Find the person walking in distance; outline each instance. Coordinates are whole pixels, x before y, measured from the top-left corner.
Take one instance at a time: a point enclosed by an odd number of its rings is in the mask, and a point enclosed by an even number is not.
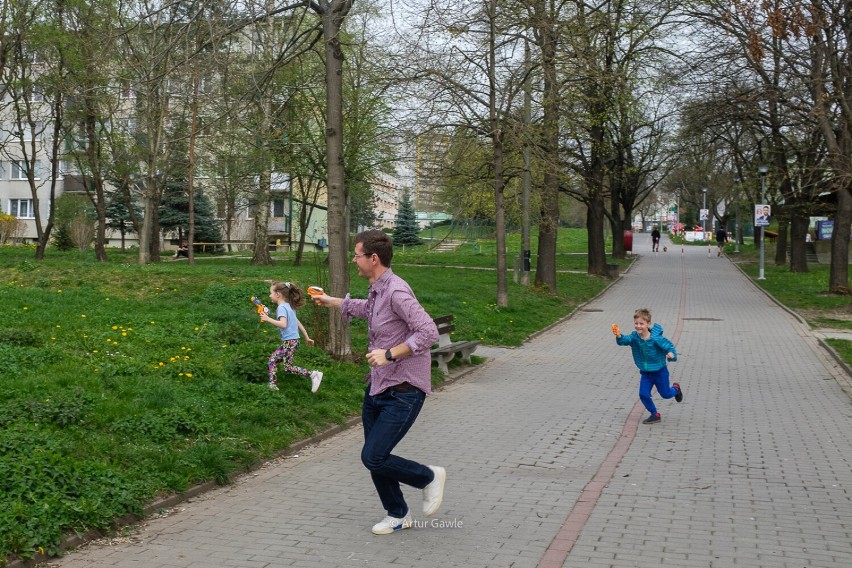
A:
[[[365,437],[361,455],[362,462],[368,470],[387,516],[371,528],[377,536],[412,527],[413,517],[401,491],[401,483],[423,490],[422,512],[427,516],[435,514],[442,503],[446,478],[446,469],[439,466],[427,466],[391,453],[413,425],[431,389],[431,360],[430,349],[439,336],[435,323],[419,303],[409,285],[390,270],[393,249],[390,237],[380,230],[367,230],[356,235],[353,260],[360,276],[370,281],[366,299],[338,298],[324,294],[313,297],[315,304],[339,309],[344,318],[359,317],[367,320],[369,342],[366,358],[371,368],[362,406],[362,423]]]
[[[659,252],[659,245],[661,234],[659,230],[655,227],[652,231],[651,235],[652,237],[652,252]]]
[[[640,371],[640,400],[650,413],[649,417],[642,422],[646,424],[655,424],[662,420],[654,404],[651,394],[652,387],[656,387],[658,393],[665,399],[674,397],[678,403],[683,400],[683,391],[678,383],[669,384],[669,374],[666,363],[668,360],[677,361],[677,352],[672,342],[663,336],[663,329],[658,323],[652,324],[651,313],[647,308],[641,308],[634,312],[634,331],[628,335],[622,335],[617,325],[613,324],[612,329],[618,345],[631,347],[634,361]]]
[[[721,227],[716,231],[715,236],[717,244],[717,257],[721,256],[724,251],[724,246],[728,239],[727,236],[727,232]]]

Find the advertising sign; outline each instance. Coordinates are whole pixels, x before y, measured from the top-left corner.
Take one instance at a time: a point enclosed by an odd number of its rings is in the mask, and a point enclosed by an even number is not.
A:
[[[756,204],[755,207],[754,226],[765,227],[770,225],[771,211],[771,207],[767,204]]]

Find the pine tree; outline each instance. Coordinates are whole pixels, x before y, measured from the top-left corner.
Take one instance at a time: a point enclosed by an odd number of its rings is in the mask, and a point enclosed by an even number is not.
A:
[[[396,219],[396,224],[393,235],[393,241],[395,245],[407,245],[420,244],[421,240],[418,235],[419,229],[416,218],[415,210],[409,193],[407,189],[403,194]]]

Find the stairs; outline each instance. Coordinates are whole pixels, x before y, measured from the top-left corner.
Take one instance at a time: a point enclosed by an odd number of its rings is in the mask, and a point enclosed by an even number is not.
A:
[[[806,250],[806,260],[808,264],[819,264],[819,261],[814,244],[811,242],[805,242]],[[791,255],[791,247],[788,243],[787,250],[787,256]]]
[[[430,249],[430,252],[441,252],[454,251],[464,242],[460,240],[444,240],[434,247]]]

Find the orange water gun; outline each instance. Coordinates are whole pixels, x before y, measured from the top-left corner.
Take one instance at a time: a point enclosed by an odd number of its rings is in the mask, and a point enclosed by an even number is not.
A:
[[[323,295],[325,293],[323,288],[319,287],[320,286],[315,286],[311,285],[313,286],[308,286],[307,290],[306,290],[308,295],[312,297],[317,296]]]
[[[618,324],[612,324],[612,326],[611,326],[613,334],[617,336],[620,335],[620,331],[618,326],[616,325]]]
[[[269,308],[263,304],[261,300],[257,296],[252,296],[251,299],[252,302],[255,306],[257,310],[259,316],[265,314],[269,315]]]

